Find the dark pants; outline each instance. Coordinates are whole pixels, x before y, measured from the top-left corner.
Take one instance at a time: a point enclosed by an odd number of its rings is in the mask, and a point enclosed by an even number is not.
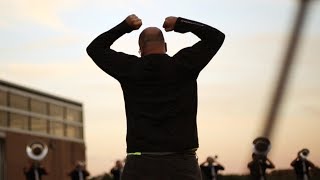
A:
[[[300,180],[305,180],[304,177],[304,175],[297,175],[297,178],[295,179]],[[307,180],[310,180],[311,179],[310,176],[307,175]]]
[[[201,174],[200,169],[196,155],[190,155],[180,154],[178,155],[139,155],[141,156],[129,155],[127,156],[126,163],[122,175],[121,180],[201,180]]]

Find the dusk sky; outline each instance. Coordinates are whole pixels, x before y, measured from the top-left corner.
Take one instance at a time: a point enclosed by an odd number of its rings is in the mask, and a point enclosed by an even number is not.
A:
[[[0,0],[0,79],[59,96],[82,102],[84,106],[85,136],[88,170],[94,175],[109,172],[115,161],[125,157],[126,146],[125,142],[126,128],[126,119],[122,91],[119,83],[96,66],[86,53],[86,47],[97,36],[115,26],[131,14],[135,14],[142,19],[143,25],[140,29],[122,37],[112,46],[113,49],[138,56],[138,36],[143,29],[149,26],[161,27],[165,18],[169,16],[182,17],[202,22],[217,28],[226,34],[226,39],[221,49],[200,74],[198,80],[198,113],[197,117],[200,148],[198,152],[200,164],[209,155],[218,155],[218,161],[226,167],[225,173],[246,173],[252,150],[252,142],[255,137],[261,135],[265,119],[283,55],[286,50],[288,40],[299,0],[197,0],[172,1],[138,0],[87,0]],[[278,169],[290,168],[290,163],[295,157],[297,152],[303,148],[308,148],[311,152],[309,157],[311,161],[320,166],[320,55],[320,1],[313,1],[303,30],[303,34],[296,57],[284,101],[273,136],[271,149],[269,156]],[[191,33],[183,34],[172,32],[164,33],[169,55],[173,55],[182,48],[193,45],[199,39]]]

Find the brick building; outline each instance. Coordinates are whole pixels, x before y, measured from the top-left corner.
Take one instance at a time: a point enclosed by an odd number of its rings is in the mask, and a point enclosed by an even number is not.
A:
[[[76,160],[80,160],[85,161],[85,152],[83,116],[83,108],[82,103],[18,85],[6,81],[0,80],[0,180],[24,180],[23,168],[29,160],[26,150],[27,145],[35,141],[40,141],[48,146],[49,151],[47,155],[41,162],[49,172],[49,175],[44,177],[44,180],[64,180],[68,179],[67,172],[72,169],[73,165]]]

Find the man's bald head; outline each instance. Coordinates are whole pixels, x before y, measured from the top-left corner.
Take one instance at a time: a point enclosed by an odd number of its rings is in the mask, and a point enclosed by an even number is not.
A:
[[[150,43],[159,43],[163,44],[164,42],[164,37],[162,32],[159,28],[155,27],[149,27],[145,29],[141,32],[141,33],[139,37],[139,43],[140,49],[144,48],[144,46]]]

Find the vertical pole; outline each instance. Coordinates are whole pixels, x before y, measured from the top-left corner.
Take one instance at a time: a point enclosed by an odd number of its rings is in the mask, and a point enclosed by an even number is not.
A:
[[[279,73],[279,77],[276,86],[276,88],[273,94],[266,119],[263,134],[263,136],[270,139],[274,129],[277,118],[278,113],[281,107],[283,96],[285,92],[288,81],[288,77],[290,73],[291,68],[294,62],[294,58],[297,47],[299,42],[302,29],[310,0],[299,0],[299,8],[295,20],[293,30],[291,35],[286,53],[284,57],[282,65]]]

